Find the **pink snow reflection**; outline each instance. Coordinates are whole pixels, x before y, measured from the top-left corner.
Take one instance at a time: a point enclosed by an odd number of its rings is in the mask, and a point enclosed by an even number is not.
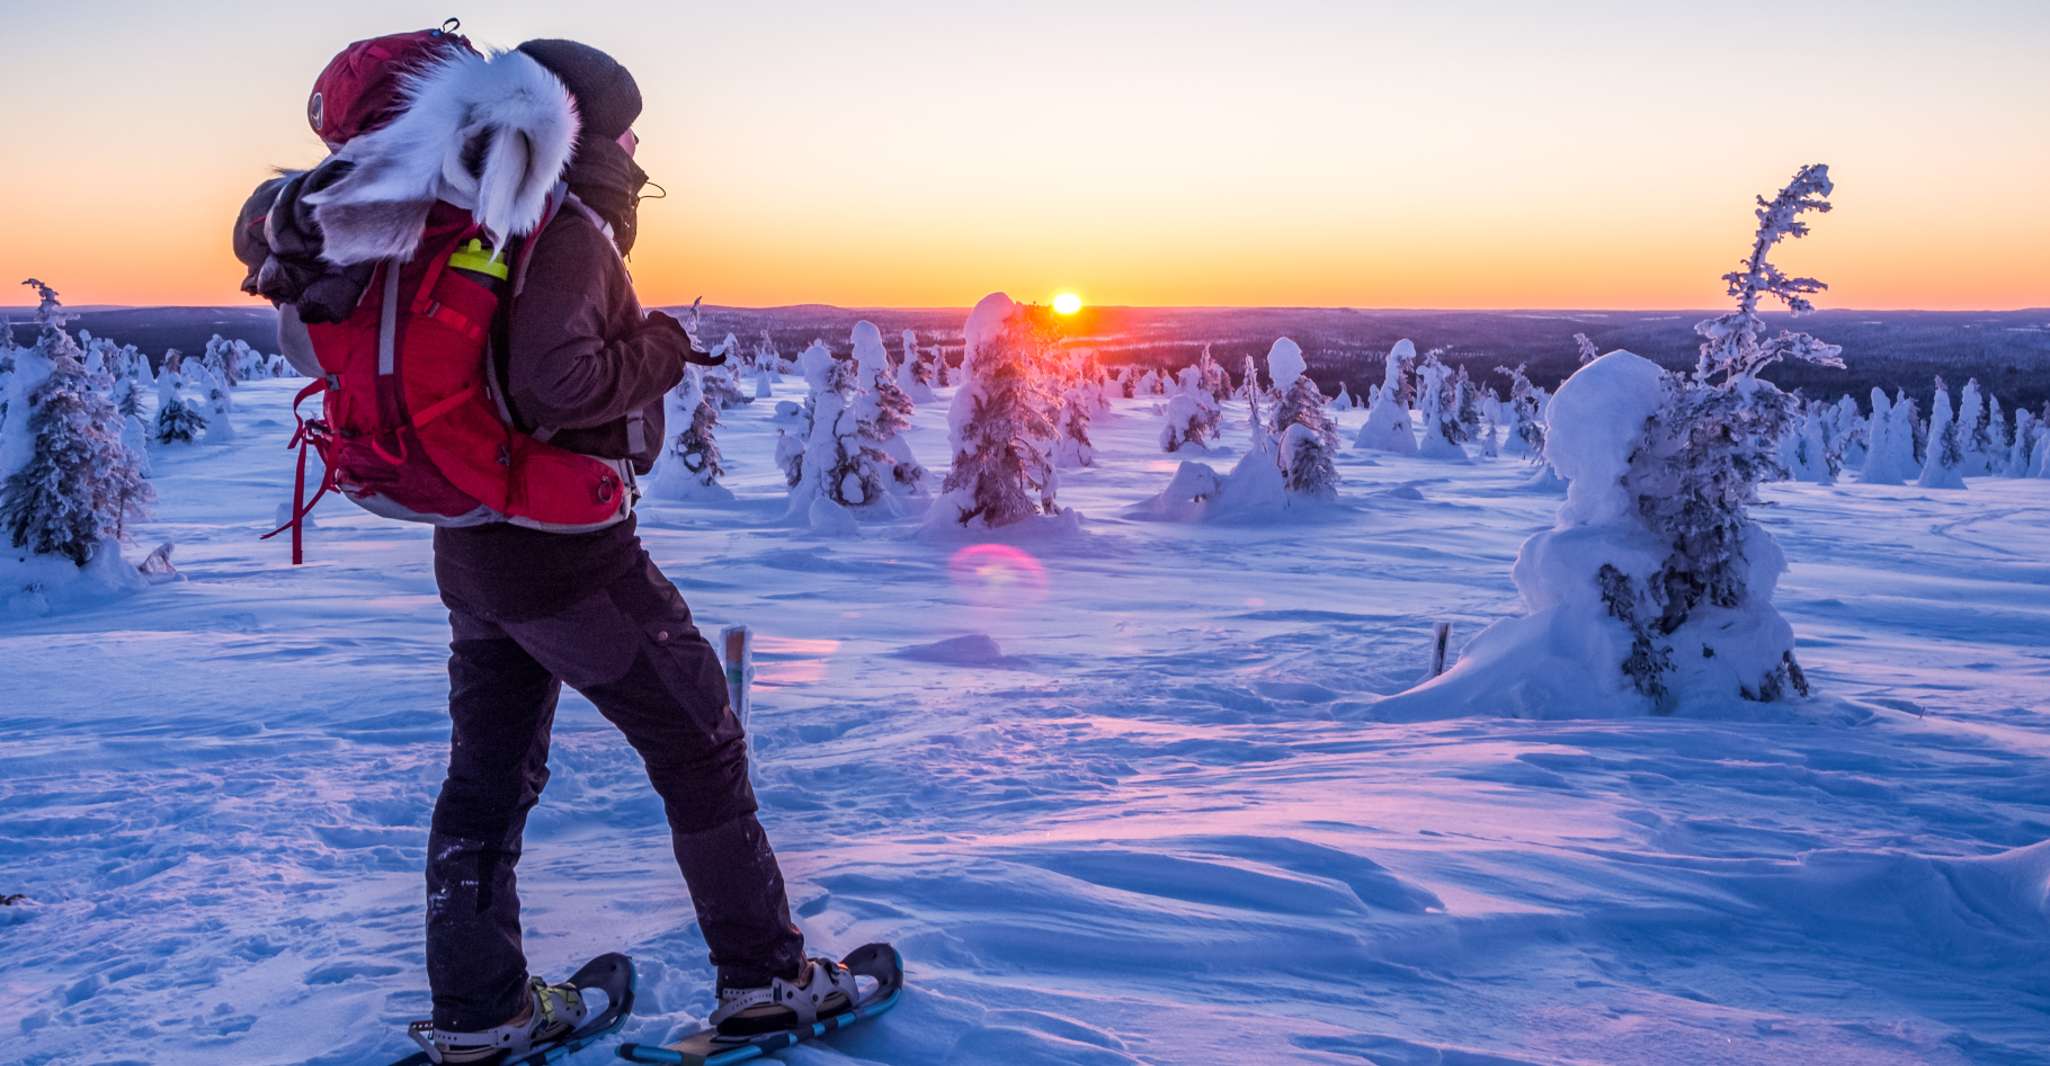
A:
[[[979,544],[962,548],[949,559],[949,572],[956,586],[968,592],[972,598],[985,602],[1011,604],[1044,600],[1049,582],[1045,567],[1031,554],[1016,546],[1001,544]]]
[[[754,638],[755,684],[771,686],[812,684],[825,680],[830,659],[839,649],[841,642],[835,639],[815,639],[784,637],[757,634]]]

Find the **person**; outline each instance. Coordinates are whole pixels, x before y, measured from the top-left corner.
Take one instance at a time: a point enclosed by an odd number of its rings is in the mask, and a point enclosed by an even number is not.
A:
[[[427,853],[426,961],[433,1005],[430,1052],[441,1062],[476,1062],[541,1046],[573,1029],[585,1014],[577,989],[532,976],[523,948],[515,876],[526,821],[547,783],[550,732],[564,684],[584,694],[640,755],[667,817],[674,854],[716,969],[719,1006],[711,1020],[723,1033],[761,1032],[807,1022],[851,1003],[855,981],[838,962],[806,958],[778,863],[758,818],[743,727],[730,706],[722,668],[683,598],[643,548],[630,508],[621,521],[591,531],[555,531],[506,522],[436,528],[433,571],[451,623],[449,768],[433,810]],[[494,354],[505,406],[515,425],[574,452],[628,461],[645,476],[663,444],[662,398],[701,355],[675,318],[641,308],[622,258],[635,246],[637,205],[648,177],[635,162],[641,94],[628,69],[600,50],[571,40],[534,40],[489,58],[456,48],[394,104],[406,138],[353,138],[330,157],[344,173],[285,175],[259,189],[236,226],[238,252],[252,270],[244,285],[280,301],[285,328],[346,314],[369,281],[362,262],[337,262],[391,246],[388,203],[395,173],[459,207],[500,202],[488,190],[531,186],[531,175],[490,173],[492,166],[546,165],[558,143],[568,148],[561,205],[518,253],[523,277],[501,322],[503,350]],[[464,143],[463,126],[490,109],[497,140],[521,136],[530,148],[509,165],[491,144]],[[448,147],[421,154],[412,143],[436,112],[451,114]],[[403,172],[419,159],[458,161],[455,178]],[[286,337],[282,347],[303,364],[307,345]]]

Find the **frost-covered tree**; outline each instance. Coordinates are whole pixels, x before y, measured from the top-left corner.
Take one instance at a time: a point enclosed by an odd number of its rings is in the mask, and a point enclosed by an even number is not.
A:
[[[1176,391],[1166,404],[1165,421],[1159,439],[1163,451],[1172,453],[1186,445],[1204,447],[1217,436],[1221,415],[1221,408],[1213,396],[1214,381],[1206,381],[1204,367],[1200,364],[1183,369],[1177,377]]]
[[[1970,377],[1961,391],[1955,417],[1955,428],[1964,456],[1962,471],[1968,477],[1984,476],[1990,461],[1986,449],[1986,432],[1987,410],[1982,388],[1974,377]]]
[[[0,426],[0,527],[11,546],[33,555],[63,557],[82,569],[104,553],[117,554],[128,523],[144,517],[153,494],[120,437],[121,417],[109,400],[91,385],[76,344],[64,330],[55,291],[31,279],[44,304],[38,315],[44,326],[33,350],[17,356],[6,426]]]
[[[1337,411],[1350,411],[1354,409],[1355,404],[1350,394],[1346,383],[1341,382],[1340,392],[1332,399],[1332,408]]]
[[[667,424],[675,429],[656,472],[653,493],[660,498],[695,500],[731,500],[732,494],[717,480],[725,474],[724,460],[715,436],[719,422],[718,408],[705,396],[701,367],[688,367],[681,382],[664,398]]]
[[[1928,429],[1925,461],[1916,483],[1921,488],[1961,489],[1966,487],[1963,472],[1967,457],[1960,427],[1955,419],[1949,393],[1942,379],[1939,375],[1936,379],[1931,421]]]
[[[2024,478],[2030,476],[2030,462],[2036,430],[2034,417],[2026,407],[2017,407],[2014,413],[2014,427],[2008,454],[2005,459],[2002,472],[2007,478]]]
[[[1599,357],[1600,353],[1596,344],[1583,332],[1576,332],[1573,336],[1577,350],[1579,364],[1584,365]]]
[[[822,342],[813,344],[800,358],[810,391],[808,432],[804,442],[798,481],[792,492],[790,513],[822,531],[845,531],[851,519],[846,510],[881,505],[887,500],[896,461],[865,436],[854,407],[857,370],[853,361],[835,358]]]
[[[1092,412],[1103,410],[1102,384],[1100,380],[1093,385],[1080,382],[1070,386],[1061,403],[1056,417],[1053,451],[1056,468],[1094,466],[1095,450],[1089,435]]]
[[[205,425],[205,441],[210,444],[226,444],[235,440],[236,436],[231,417],[232,409],[231,388],[220,369],[202,364],[198,371],[199,377],[198,388],[206,398],[207,411]]]
[[[1453,381],[1455,422],[1460,434],[1459,440],[1461,444],[1478,442],[1483,420],[1482,395],[1471,380],[1467,367],[1463,364],[1457,367]]]
[[[929,403],[937,399],[933,389],[934,377],[933,368],[926,351],[919,346],[915,330],[906,329],[902,331],[903,357],[897,368],[897,382],[900,389],[915,403]]]
[[[1422,429],[1422,439],[1418,454],[1425,458],[1464,460],[1468,458],[1460,442],[1463,435],[1458,420],[1456,387],[1451,368],[1441,360],[1442,349],[1431,349],[1417,366],[1417,388]]]
[[[206,430],[207,418],[200,408],[186,399],[183,388],[183,375],[167,367],[158,379],[158,398],[154,437],[159,444],[192,443]]]
[[[1268,375],[1280,397],[1273,421],[1278,441],[1277,460],[1281,468],[1284,486],[1290,494],[1320,500],[1336,498],[1338,481],[1334,458],[1340,442],[1320,389],[1308,375],[1301,349],[1291,338],[1281,337],[1274,342],[1267,356]]]
[[[1626,351],[1611,352],[1581,367],[1551,401],[1546,456],[1571,485],[1556,527],[1526,540],[1512,573],[1530,613],[1492,626],[1470,644],[1453,670],[1395,699],[1386,713],[1401,715],[1404,702],[1486,707],[1497,712],[1575,715],[1673,710],[1736,699],[1770,702],[1808,691],[1789,627],[1770,602],[1786,560],[1772,536],[1747,515],[1761,481],[1782,475],[1776,449],[1793,422],[1793,399],[1756,374],[1782,357],[1839,365],[1836,349],[1802,333],[1765,338],[1755,309],[1763,294],[1785,299],[1797,313],[1811,309],[1804,295],[1824,288],[1818,280],[1784,277],[1765,257],[1781,237],[1806,233],[1797,215],[1826,208],[1827,170],[1805,167],[1775,200],[1760,202],[1758,234],[1744,269],[1727,276],[1738,310],[1699,325],[1703,352],[1694,374],[1684,378]]]
[[[1545,440],[1544,414],[1541,401],[1526,372],[1526,364],[1519,363],[1515,368],[1497,368],[1497,372],[1506,374],[1511,378],[1510,395],[1507,401],[1508,427],[1506,453],[1536,461],[1542,460]]]
[[[916,460],[903,434],[910,426],[915,404],[897,380],[878,328],[866,320],[856,323],[851,336],[859,390],[853,401],[853,416],[868,447],[891,458],[888,487],[895,491],[920,494],[926,491],[926,471]]]
[[[2010,443],[2007,417],[1997,396],[1990,393],[1986,396],[1987,416],[1982,425],[1978,438],[1985,474],[1993,474],[2003,469],[2008,457]]]
[[[1417,442],[1408,404],[1410,389],[1408,367],[1416,358],[1415,346],[1405,337],[1392,346],[1386,360],[1383,383],[1373,396],[1367,417],[1355,439],[1355,446],[1362,449],[1408,455],[1417,453]]]
[[[1867,448],[1866,426],[1856,400],[1846,394],[1828,411],[1832,467],[1839,473],[1845,470],[1862,468]]]
[[[964,368],[967,377],[951,403],[949,419],[954,462],[944,485],[945,495],[935,502],[930,523],[939,528],[1000,528],[1040,515],[1056,515],[1057,474],[1045,443],[1054,435],[1048,420],[1044,379],[1053,339],[1052,331],[1036,307],[1016,305],[1000,292],[981,301],[964,329],[964,348],[971,354]]]
[[[1205,343],[1196,365],[1200,387],[1212,402],[1212,407],[1231,397],[1232,389],[1228,374],[1213,357],[1210,344]]]
[[[1258,373],[1254,356],[1249,354],[1244,357],[1239,384],[1236,395],[1240,399],[1256,405],[1261,394]]]
[[[1740,268],[1724,275],[1728,293],[1738,304],[1732,312],[1697,324],[1696,331],[1703,339],[1695,375],[1696,381],[1755,379],[1758,372],[1786,358],[1829,367],[1842,367],[1841,347],[1819,341],[1808,333],[1783,330],[1769,337],[1758,304],[1767,297],[1780,300],[1796,317],[1814,309],[1808,296],[1828,288],[1816,278],[1787,275],[1767,258],[1782,239],[1806,237],[1810,229],[1801,217],[1805,212],[1827,213],[1831,208],[1827,198],[1834,189],[1826,165],[1816,164],[1803,167],[1774,199],[1757,198],[1758,226],[1751,252]]]

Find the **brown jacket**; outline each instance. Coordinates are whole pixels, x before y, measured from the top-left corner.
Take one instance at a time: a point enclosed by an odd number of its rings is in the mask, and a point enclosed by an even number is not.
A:
[[[663,395],[682,379],[689,340],[680,325],[664,314],[643,315],[622,259],[596,216],[574,203],[565,206],[533,241],[526,254],[523,280],[512,302],[501,365],[507,399],[518,424],[564,448],[606,458],[631,459],[638,473],[648,474],[664,440]]]

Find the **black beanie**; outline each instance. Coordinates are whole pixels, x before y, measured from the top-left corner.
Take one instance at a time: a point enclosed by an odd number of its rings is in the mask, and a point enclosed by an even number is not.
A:
[[[579,42],[557,39],[536,39],[519,45],[517,50],[533,58],[562,81],[576,101],[584,140],[616,140],[634,124],[642,109],[642,99],[635,80],[627,69],[606,53]]]

